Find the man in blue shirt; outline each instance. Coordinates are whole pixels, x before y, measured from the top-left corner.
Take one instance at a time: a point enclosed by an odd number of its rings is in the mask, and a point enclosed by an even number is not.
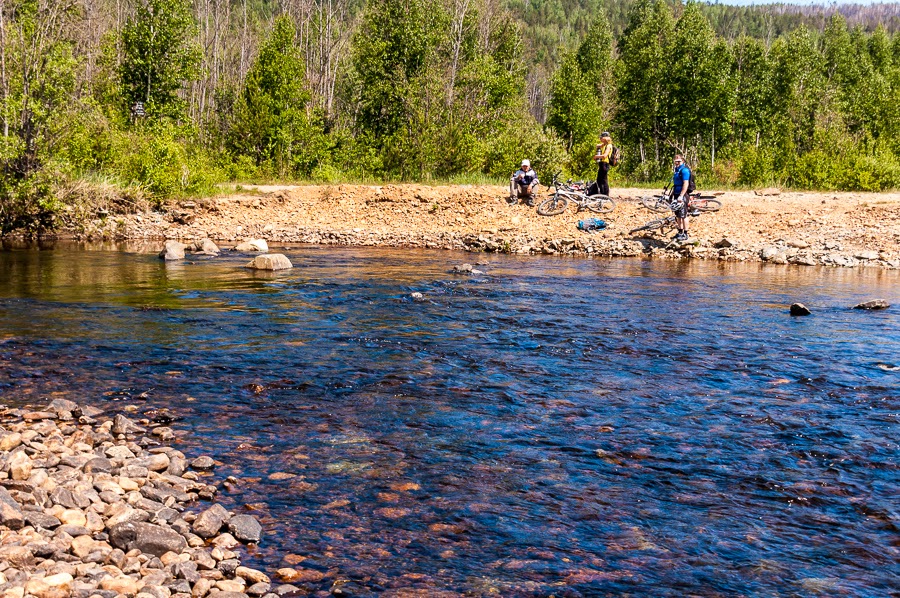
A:
[[[688,213],[689,187],[691,172],[689,168],[685,163],[682,154],[676,154],[674,159],[673,190],[671,207],[675,215],[675,220],[678,231],[674,240],[680,241],[684,241],[688,240]]]
[[[511,180],[510,191],[510,197],[514,200],[517,198],[524,199],[527,205],[533,206],[535,190],[539,182],[536,172],[532,168],[528,159],[522,160],[520,169],[515,172]]]

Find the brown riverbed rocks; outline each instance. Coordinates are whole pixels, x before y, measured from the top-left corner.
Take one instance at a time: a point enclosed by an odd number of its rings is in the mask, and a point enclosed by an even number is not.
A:
[[[215,467],[210,457],[199,457],[190,462],[180,451],[158,444],[160,426],[147,422],[141,425],[120,414],[111,419],[98,410],[57,399],[44,409],[0,409],[0,590],[5,598],[117,597],[158,598],[219,598],[275,597],[299,589],[290,585],[273,585],[266,573],[241,565],[238,553],[232,550],[239,542],[258,543],[263,537],[262,527],[252,515],[229,513],[221,504],[205,505],[199,500],[213,497],[217,489],[198,473]]]
[[[199,249],[203,239],[217,239],[220,245],[252,252],[254,240],[270,244],[307,243],[327,245],[388,246],[528,254],[707,259],[725,261],[758,261],[805,266],[900,268],[900,194],[769,192],[762,196],[749,191],[716,192],[724,207],[719,211],[690,219],[691,244],[671,244],[671,234],[628,232],[659,216],[642,208],[638,198],[654,194],[654,189],[613,189],[617,209],[603,216],[609,227],[597,233],[577,230],[577,221],[586,217],[572,208],[555,217],[542,217],[525,205],[508,203],[504,187],[485,185],[428,186],[411,184],[375,186],[353,185],[326,185],[254,187],[191,203],[192,219],[179,218],[183,205],[168,211],[125,214],[86,225],[87,236],[139,239],[179,240]]]

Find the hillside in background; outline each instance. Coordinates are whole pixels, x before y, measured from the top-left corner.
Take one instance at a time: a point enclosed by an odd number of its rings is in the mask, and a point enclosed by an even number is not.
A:
[[[701,2],[701,10],[719,36],[730,39],[745,35],[770,43],[778,37],[803,26],[819,32],[824,31],[832,15],[836,13],[843,15],[850,27],[859,27],[871,33],[881,24],[890,34],[900,30],[900,2],[868,5],[856,4],[798,5],[779,3],[739,6]],[[537,65],[542,76],[553,72],[558,64],[561,51],[573,49],[587,33],[588,28],[599,10],[605,10],[614,37],[618,38],[627,26],[629,13],[636,0],[506,0],[506,5],[515,19],[522,24],[527,57]],[[677,12],[681,10],[682,2],[665,0]]]

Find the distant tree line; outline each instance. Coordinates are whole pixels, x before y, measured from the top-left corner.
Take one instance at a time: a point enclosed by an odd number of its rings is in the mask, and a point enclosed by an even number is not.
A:
[[[900,186],[900,36],[867,21],[864,7],[845,16],[779,6],[743,8],[636,0],[602,6],[598,0],[559,0],[501,4],[493,0],[121,0],[3,0],[0,9],[0,232],[48,229],[75,190],[113,188],[119,195],[160,199],[211,192],[217,183],[230,180],[469,180],[507,176],[519,158],[529,156],[540,170],[591,176],[593,148],[600,130],[611,129],[626,158],[616,177],[650,182],[663,179],[675,150],[686,154],[706,184],[760,184],[774,182],[802,187],[880,190]],[[870,14],[894,18],[885,4]]]

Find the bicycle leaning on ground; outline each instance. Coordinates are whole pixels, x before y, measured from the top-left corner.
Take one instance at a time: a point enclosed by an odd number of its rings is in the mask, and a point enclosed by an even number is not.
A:
[[[711,197],[703,196],[699,193],[689,194],[688,209],[691,216],[696,216],[705,212],[717,212],[721,207],[721,202]],[[644,225],[631,230],[628,234],[632,234],[642,231],[654,231],[658,230],[665,234],[671,229],[675,229],[675,214],[666,217],[653,220]],[[641,199],[641,204],[652,211],[661,212],[671,211],[671,197],[667,192],[668,186],[659,197],[653,198],[645,197]]]
[[[555,190],[552,196],[540,203],[537,207],[537,213],[544,216],[551,216],[561,214],[567,209],[569,202],[575,203],[578,211],[586,209],[596,213],[607,213],[615,210],[615,202],[609,197],[605,195],[587,195],[585,187],[583,183],[562,182],[558,180],[559,171],[553,175],[552,184]]]
[[[696,216],[703,212],[717,212],[721,207],[721,202],[712,196],[705,196],[697,192],[689,194],[688,209],[692,216]],[[668,192],[668,186],[666,186],[660,195],[651,197],[640,197],[641,206],[655,212],[665,213],[671,211],[671,196]]]

